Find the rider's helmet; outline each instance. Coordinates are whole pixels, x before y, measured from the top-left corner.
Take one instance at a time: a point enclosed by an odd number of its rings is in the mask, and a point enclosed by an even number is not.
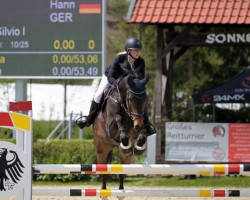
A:
[[[128,49],[137,50],[144,50],[144,49],[140,41],[141,40],[139,40],[136,38],[129,38],[125,43],[125,49],[127,53],[128,51]]]

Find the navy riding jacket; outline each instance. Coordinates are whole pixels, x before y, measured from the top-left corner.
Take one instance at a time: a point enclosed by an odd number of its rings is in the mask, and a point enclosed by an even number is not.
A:
[[[144,59],[140,57],[137,59],[135,61],[132,66],[131,68],[131,66],[128,60],[128,56],[126,52],[125,53],[119,54],[115,57],[112,64],[106,69],[105,74],[107,76],[109,84],[116,84],[118,78],[122,78],[130,74],[131,76],[132,74],[133,78],[143,79],[145,76],[145,63]]]

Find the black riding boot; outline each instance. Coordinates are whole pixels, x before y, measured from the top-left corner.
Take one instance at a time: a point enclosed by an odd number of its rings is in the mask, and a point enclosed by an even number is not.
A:
[[[146,115],[145,113],[144,118],[144,122],[146,131],[146,135],[149,136],[155,134],[156,134],[156,130],[153,125],[153,124],[150,123],[147,113]]]
[[[89,127],[93,122],[95,118],[96,112],[98,111],[99,103],[97,103],[93,100],[91,104],[91,105],[90,109],[89,114],[88,116],[84,116],[80,118],[77,119],[75,123],[76,123],[77,126],[81,129],[82,129],[86,126]]]
[[[146,135],[149,136],[155,134],[156,134],[156,130],[154,126],[153,127],[153,123],[152,125],[149,121],[146,125]]]

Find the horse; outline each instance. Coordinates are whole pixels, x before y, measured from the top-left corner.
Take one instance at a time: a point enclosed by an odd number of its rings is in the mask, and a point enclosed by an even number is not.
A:
[[[135,155],[141,155],[145,151],[146,145],[146,134],[144,126],[144,116],[146,112],[147,102],[146,84],[150,81],[148,76],[143,79],[134,79],[128,75],[119,82],[116,87],[111,88],[106,96],[106,103],[104,108],[97,115],[93,123],[92,128],[94,135],[94,145],[97,156],[96,158],[97,164],[111,164],[112,150],[117,147],[121,153],[121,164],[131,164]],[[125,189],[123,184],[125,175],[119,175],[119,189]],[[102,189],[106,189],[106,175],[103,175],[102,185]],[[123,199],[123,197],[117,199]]]

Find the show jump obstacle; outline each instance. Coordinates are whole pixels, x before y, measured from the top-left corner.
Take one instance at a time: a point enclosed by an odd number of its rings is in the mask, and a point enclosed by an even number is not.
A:
[[[32,118],[20,113],[8,112],[0,112],[0,126],[17,130],[17,145],[7,142],[0,142],[0,166],[7,166],[3,169],[2,167],[0,170],[4,176],[4,183],[0,185],[0,197],[9,197],[17,194],[18,200],[32,200],[32,195],[47,196],[85,196],[92,197],[101,196],[101,197],[108,196],[153,196],[158,197],[162,196],[169,197],[250,197],[250,189],[232,190],[196,190],[184,189],[174,190],[176,189],[148,190],[114,190],[80,189],[32,189],[32,178],[31,174],[32,170]],[[138,165],[133,164],[129,165],[98,164],[94,165],[74,164],[71,165],[67,164],[61,165],[54,164],[50,165],[44,164],[36,164],[33,168],[34,173],[49,174],[127,174],[152,174],[185,175],[195,175],[210,176],[219,175],[223,176],[230,175],[237,175],[250,176],[250,164],[180,164],[160,165],[156,164]]]
[[[83,190],[79,189],[52,189],[54,190],[46,189],[33,189],[33,194],[39,196],[73,196],[80,197],[78,196],[85,197],[104,197],[104,196],[108,197],[112,196],[116,197],[117,196],[134,197],[138,196],[157,197],[249,197],[250,195],[250,190],[205,190],[183,189],[164,189],[159,190],[155,189],[146,190],[148,189],[132,190],[111,190],[105,189],[107,190],[87,189]]]
[[[38,173],[45,174],[73,174],[77,173],[82,174],[156,174],[175,175],[173,176],[180,175],[193,175],[214,176],[219,175],[223,176],[232,175],[237,175],[250,176],[250,164],[168,164],[170,165],[164,164],[148,164],[144,165],[138,164],[126,164],[122,165],[116,164],[95,164],[91,165],[69,164],[35,164],[34,167],[34,172],[40,174]]]
[[[18,195],[18,200],[32,200],[32,121],[31,117],[23,114],[12,112],[0,112],[0,127],[14,129],[16,132],[17,141],[16,139],[16,145],[9,142],[0,141],[0,174],[2,182],[0,184],[0,197],[9,197],[14,195]]]

